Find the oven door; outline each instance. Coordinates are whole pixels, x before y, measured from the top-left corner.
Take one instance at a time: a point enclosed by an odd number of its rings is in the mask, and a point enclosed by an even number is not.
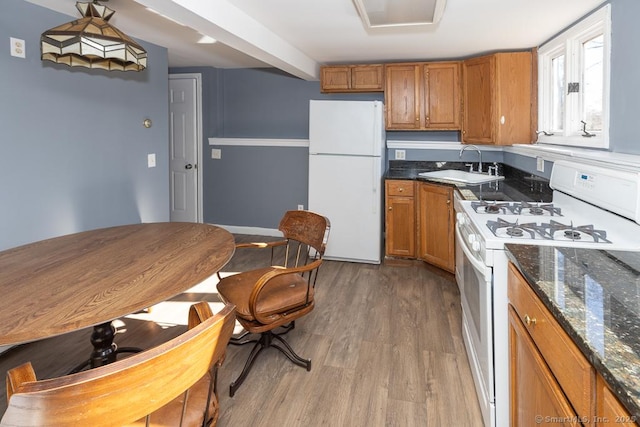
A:
[[[468,247],[457,225],[456,230],[456,275],[461,291],[461,300],[463,316],[462,323],[463,335],[479,401],[483,415],[485,426],[492,426],[495,420],[495,402],[493,352],[493,330],[492,317],[493,313],[492,300],[492,268],[485,265],[482,259],[476,258]]]

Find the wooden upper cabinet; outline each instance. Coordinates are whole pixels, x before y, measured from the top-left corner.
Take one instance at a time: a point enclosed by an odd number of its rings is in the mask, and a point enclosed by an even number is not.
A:
[[[494,139],[493,111],[494,105],[493,95],[495,91],[494,86],[495,56],[486,56],[463,61],[463,127],[462,138],[463,142],[486,143],[492,143]]]
[[[392,130],[460,130],[460,62],[456,61],[448,62],[418,63],[389,64],[385,66],[386,83],[385,88],[385,101],[387,112],[386,128]]]
[[[321,66],[321,92],[379,92],[384,90],[384,68],[382,64],[370,64],[366,65]]]
[[[443,62],[441,63],[431,63],[423,66],[424,86],[424,127],[428,129],[460,129],[460,114],[461,110],[460,87],[460,62]]]
[[[416,64],[394,64],[385,66],[385,74],[386,78],[385,91],[386,125],[386,129],[411,130],[420,129],[420,67]]]
[[[492,54],[463,61],[462,80],[463,123],[462,142],[469,143],[507,145],[518,143],[530,143],[535,140],[532,130],[532,124],[537,114],[533,101],[533,67],[531,52],[511,52]]]

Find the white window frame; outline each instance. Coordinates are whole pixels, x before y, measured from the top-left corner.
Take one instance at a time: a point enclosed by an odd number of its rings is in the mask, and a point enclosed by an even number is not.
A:
[[[544,131],[553,135],[538,134],[538,143],[554,144],[594,148],[609,148],[609,111],[611,39],[611,5],[607,4],[540,47],[538,51],[538,61],[539,65],[538,76],[538,97],[539,101],[538,110],[538,128],[540,132]],[[552,60],[564,53],[565,57],[565,86],[570,82],[579,82],[581,92],[584,87],[582,72],[583,67],[582,44],[603,33],[603,131],[595,132],[595,137],[583,137],[581,125],[582,116],[582,92],[567,96],[565,87],[565,109],[563,131],[552,131],[552,94]]]

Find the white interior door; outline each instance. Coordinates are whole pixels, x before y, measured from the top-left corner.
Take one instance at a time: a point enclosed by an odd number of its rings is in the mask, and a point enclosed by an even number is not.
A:
[[[201,79],[199,74],[177,74],[169,76],[170,128],[170,217],[171,221],[189,222],[202,222],[202,205],[201,190],[202,174],[200,166],[201,160]]]

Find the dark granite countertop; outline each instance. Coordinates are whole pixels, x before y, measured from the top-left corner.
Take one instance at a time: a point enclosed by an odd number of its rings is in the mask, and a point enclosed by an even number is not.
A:
[[[465,199],[470,200],[526,201],[535,202],[552,202],[552,191],[546,178],[540,177],[524,172],[512,167],[498,163],[499,174],[505,176],[504,180],[480,184],[466,184],[438,179],[419,177],[419,173],[446,169],[467,170],[466,162],[442,162],[420,161],[389,161],[389,168],[385,174],[385,179],[419,180],[435,182],[457,188]],[[477,171],[477,162],[474,167]]]
[[[619,399],[631,414],[640,420],[640,252],[628,252],[527,245],[507,244],[507,255],[526,279],[536,293],[587,358],[613,389]]]

